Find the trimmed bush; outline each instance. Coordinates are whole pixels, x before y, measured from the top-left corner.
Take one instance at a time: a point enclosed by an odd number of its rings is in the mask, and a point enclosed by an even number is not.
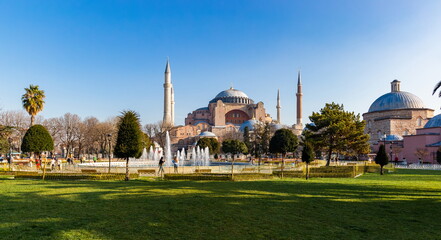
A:
[[[48,173],[45,175],[45,179],[50,180],[125,180],[125,174],[111,173],[112,174],[102,173],[91,174],[77,173]],[[43,174],[31,172],[16,172],[15,177],[15,178],[36,179],[42,179],[43,175]],[[137,178],[140,176],[137,174],[130,174],[130,178]]]

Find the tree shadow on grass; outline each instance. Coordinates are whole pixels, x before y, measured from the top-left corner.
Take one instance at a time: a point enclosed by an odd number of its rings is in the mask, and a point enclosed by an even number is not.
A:
[[[127,182],[105,181],[41,181],[19,180],[6,184],[14,184],[16,192],[0,192],[0,235],[8,239],[229,239],[430,239],[437,238],[441,232],[439,221],[441,217],[441,190],[412,189],[405,186],[389,186],[362,184],[352,181],[345,183],[329,179],[329,182],[296,180],[236,182],[147,181],[139,180]]]

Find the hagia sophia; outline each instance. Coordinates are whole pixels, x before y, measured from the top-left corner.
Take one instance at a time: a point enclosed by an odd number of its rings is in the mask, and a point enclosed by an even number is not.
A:
[[[256,102],[244,92],[232,87],[219,93],[204,106],[193,111],[186,116],[184,126],[174,126],[174,92],[171,77],[171,70],[169,61],[167,61],[165,71],[164,96],[164,105],[163,126],[170,129],[170,136],[172,144],[177,148],[186,148],[192,145],[201,137],[214,137],[220,140],[242,135],[244,128],[247,127],[252,131],[256,123],[270,123],[274,129],[283,128],[280,117],[281,115],[280,96],[278,91],[277,98],[277,117],[275,120],[267,113],[263,102]],[[299,71],[297,82],[297,122],[293,126],[293,130],[297,135],[301,134],[303,128],[301,103],[302,97],[302,89],[301,76]]]
[[[376,153],[380,144],[384,144],[389,152],[391,160],[407,163],[436,163],[436,152],[441,145],[441,114],[434,117],[434,110],[427,107],[419,97],[409,92],[401,91],[401,82],[394,79],[391,83],[391,91],[379,97],[372,103],[367,112],[363,114],[363,118],[366,123],[365,131],[370,137],[371,152]],[[280,117],[281,113],[280,98],[279,91],[277,95],[277,116],[275,120],[267,113],[263,101],[256,102],[245,93],[232,87],[219,93],[208,102],[207,106],[203,106],[189,113],[185,119],[185,126],[174,126],[174,92],[171,77],[171,67],[167,60],[165,72],[164,95],[164,110],[163,125],[170,129],[171,143],[178,148],[187,148],[195,144],[200,137],[214,137],[221,141],[233,137],[241,137],[245,126],[252,130],[256,123],[270,123],[275,130],[284,127],[281,123]],[[297,122],[289,127],[296,135],[300,135],[303,129],[302,116],[302,84],[300,71],[297,78],[297,90],[296,94],[297,106]]]

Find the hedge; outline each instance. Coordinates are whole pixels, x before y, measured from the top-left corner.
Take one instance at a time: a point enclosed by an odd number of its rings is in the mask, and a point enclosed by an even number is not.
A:
[[[257,173],[238,173],[234,174],[234,179],[232,179],[232,175],[230,174],[212,173],[195,173],[191,174],[165,174],[163,179],[170,180],[205,180],[224,181],[228,181],[232,180],[237,181],[253,180],[264,179],[270,179],[273,177],[271,174]]]
[[[125,174],[121,173],[110,173],[112,174],[102,173],[87,174],[81,173],[46,173],[45,175],[45,179],[48,180],[124,180],[125,178]],[[15,177],[15,178],[34,179],[42,179],[43,175],[42,173],[36,173],[16,172]],[[130,178],[137,178],[140,176],[137,174],[130,174]]]

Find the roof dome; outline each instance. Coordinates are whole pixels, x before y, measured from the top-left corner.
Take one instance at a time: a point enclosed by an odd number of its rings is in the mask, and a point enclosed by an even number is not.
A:
[[[441,114],[439,114],[437,115],[432,118],[425,124],[424,128],[430,128],[437,127],[441,127]]]
[[[387,135],[380,140],[382,141],[399,141],[403,140],[403,137],[402,137],[398,135]]]
[[[391,84],[392,91],[389,93],[383,95],[376,99],[371,105],[368,112],[372,112],[389,110],[402,109],[422,109],[426,108],[423,102],[420,98],[413,94],[408,92],[400,91],[400,81],[394,80]]]
[[[225,90],[216,95],[216,97],[209,102],[211,103],[219,101],[217,100],[221,100],[225,103],[235,103],[250,104],[254,103],[254,101],[248,97],[245,93],[239,90],[232,88]]]
[[[203,132],[198,135],[201,137],[216,137],[216,135],[214,133],[207,131]]]
[[[240,125],[239,131],[244,132],[244,131],[247,126],[249,130],[252,131],[254,130],[254,126],[261,123],[260,121],[253,119],[251,119],[246,121]]]

